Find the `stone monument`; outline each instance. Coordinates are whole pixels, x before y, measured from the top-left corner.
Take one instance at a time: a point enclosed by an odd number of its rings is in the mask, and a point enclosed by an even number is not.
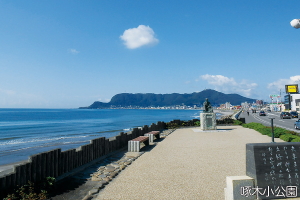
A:
[[[256,193],[260,199],[276,199],[300,197],[299,191],[300,187],[300,171],[299,167],[300,163],[300,143],[296,142],[285,142],[283,143],[250,143],[246,144],[246,175],[254,179],[255,184],[255,188],[248,188],[248,191],[252,193]],[[257,187],[260,190],[256,190]]]
[[[208,98],[206,98],[205,102],[203,104],[203,111],[204,112],[200,113],[201,127],[202,130],[216,130],[216,115],[213,111],[212,107],[209,101],[208,102]]]

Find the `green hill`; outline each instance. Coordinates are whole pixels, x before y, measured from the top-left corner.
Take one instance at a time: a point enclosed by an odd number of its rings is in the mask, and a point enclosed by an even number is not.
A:
[[[137,106],[142,107],[155,106],[153,107],[162,106],[168,106],[181,105],[183,104],[189,106],[195,106],[193,105],[201,106],[205,100],[205,98],[208,98],[212,105],[219,105],[224,103],[229,102],[233,105],[239,105],[243,102],[254,102],[256,99],[247,98],[237,94],[226,94],[209,89],[200,92],[196,92],[191,94],[181,94],[175,93],[169,94],[139,93],[135,94],[129,93],[123,93],[114,95],[109,103],[105,103],[97,101],[87,107],[80,107],[83,108],[91,109],[104,108],[108,108],[112,106],[117,107]]]

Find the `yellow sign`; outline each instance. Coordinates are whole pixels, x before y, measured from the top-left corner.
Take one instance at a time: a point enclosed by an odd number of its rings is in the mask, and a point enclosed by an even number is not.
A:
[[[298,84],[294,85],[286,85],[286,93],[298,93]]]

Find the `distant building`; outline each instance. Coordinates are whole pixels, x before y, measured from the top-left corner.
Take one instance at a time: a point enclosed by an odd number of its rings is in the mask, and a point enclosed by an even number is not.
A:
[[[226,102],[225,104],[225,108],[228,109],[229,109],[233,106],[229,103],[231,102]]]
[[[300,111],[300,94],[289,94],[284,97],[284,101],[285,109],[288,110],[293,110]]]
[[[248,110],[250,107],[250,103],[246,102],[242,103],[241,102],[241,106],[244,108],[242,109]]]
[[[231,109],[232,108],[232,104],[231,106],[230,102],[226,102],[225,104],[221,104],[220,107],[222,109]]]
[[[256,104],[259,105],[263,105],[263,100],[256,100]]]

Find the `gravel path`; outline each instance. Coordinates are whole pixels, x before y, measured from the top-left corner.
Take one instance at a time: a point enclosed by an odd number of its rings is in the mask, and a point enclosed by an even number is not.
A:
[[[235,176],[246,175],[245,167],[246,157],[246,143],[256,143],[271,142],[271,138],[263,135],[251,129],[244,128],[240,126],[218,126],[218,131],[201,132],[198,128],[191,128],[179,129],[175,131],[160,142],[150,151],[146,152],[142,155],[108,184],[105,188],[101,190],[96,199],[111,199],[115,200],[120,199],[169,199],[223,200],[224,198],[224,192],[226,176]],[[279,138],[274,141],[282,142]]]

